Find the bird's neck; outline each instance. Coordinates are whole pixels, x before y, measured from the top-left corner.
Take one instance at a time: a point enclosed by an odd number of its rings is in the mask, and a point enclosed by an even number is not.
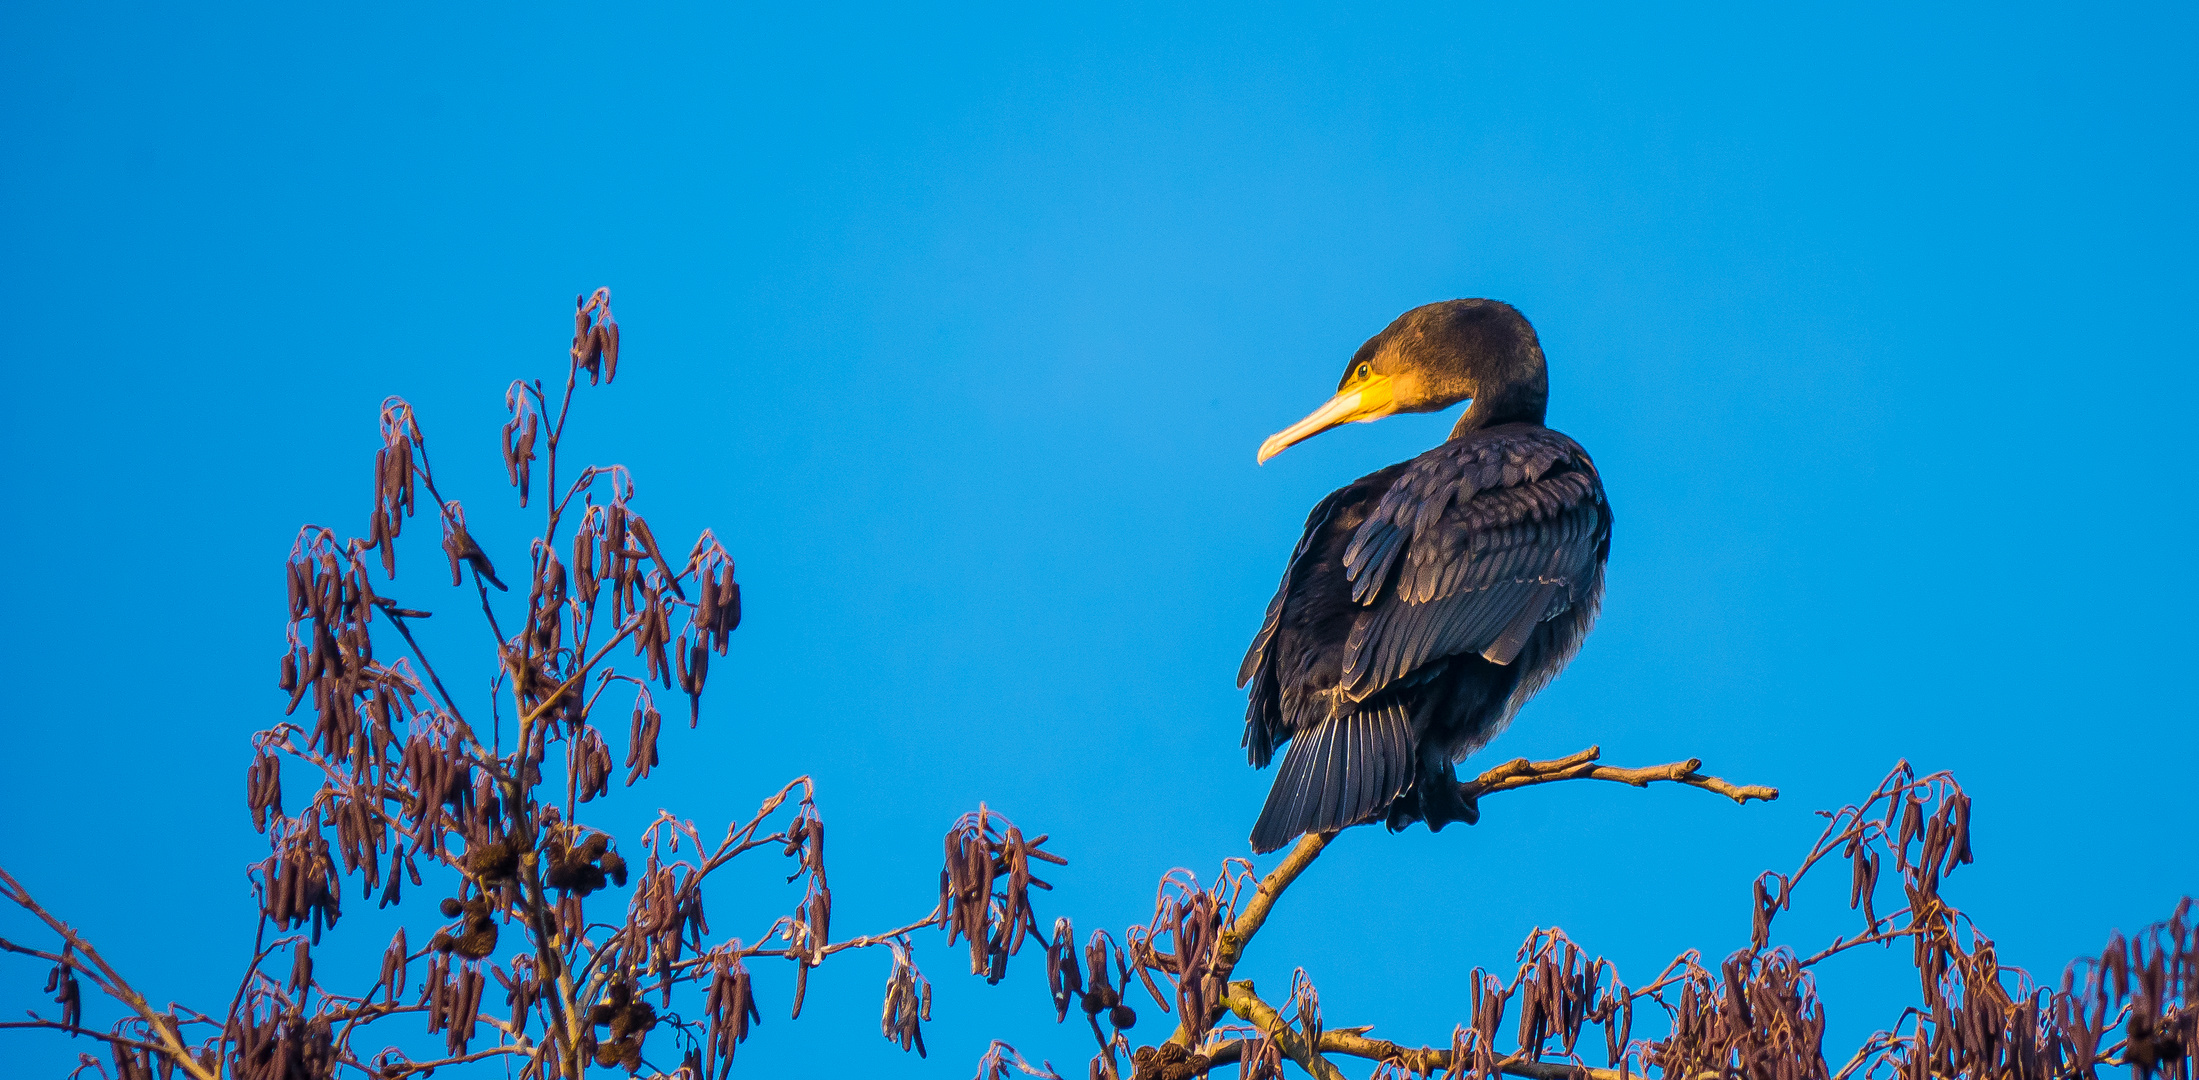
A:
[[[1509,423],[1524,423],[1542,426],[1546,417],[1547,393],[1544,385],[1514,383],[1488,396],[1476,397],[1456,423],[1450,437],[1455,439],[1471,432]]]

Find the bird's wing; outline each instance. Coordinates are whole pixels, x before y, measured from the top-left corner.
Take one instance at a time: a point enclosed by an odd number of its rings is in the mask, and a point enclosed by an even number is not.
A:
[[[1413,461],[1357,529],[1342,559],[1354,599],[1365,607],[1346,642],[1342,687],[1353,700],[1363,700],[1437,658],[1478,653],[1494,663],[1511,663],[1536,625],[1573,605],[1607,550],[1609,518],[1599,478],[1584,451],[1565,436],[1540,428],[1522,432],[1495,431],[1449,443]]]
[[[1338,509],[1362,486],[1357,482],[1331,493],[1315,506],[1308,517],[1302,535],[1289,560],[1276,593],[1267,608],[1263,623],[1241,664],[1238,687],[1253,683],[1248,703],[1247,724],[1243,740],[1251,764],[1265,768],[1283,734],[1280,687],[1273,656],[1276,634],[1281,624],[1294,581]]]
[[[1279,627],[1294,576],[1308,553],[1314,546],[1316,537],[1326,525],[1338,505],[1354,489],[1349,486],[1330,494],[1317,504],[1308,517],[1300,540],[1294,549],[1277,590],[1266,610],[1263,624],[1242,661],[1237,684],[1240,689],[1258,672]]]

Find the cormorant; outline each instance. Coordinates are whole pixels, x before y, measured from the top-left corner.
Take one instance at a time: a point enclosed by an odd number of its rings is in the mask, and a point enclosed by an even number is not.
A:
[[[1409,461],[1374,472],[1327,496],[1314,508],[1240,671],[1239,685],[1251,684],[1244,741],[1251,764],[1263,768],[1286,740],[1288,750],[1250,839],[1255,852],[1273,851],[1299,835],[1385,819],[1393,831],[1423,819],[1433,831],[1454,820],[1477,821],[1479,811],[1460,794],[1453,766],[1493,738],[1578,650],[1600,606],[1612,518],[1596,468],[1578,442],[1543,426],[1548,388],[1544,356],[1532,326],[1513,306],[1494,300],[1462,298],[1409,310],[1359,348],[1329,402],[1260,446],[1259,462],[1329,428],[1404,412],[1431,412],[1472,399],[1445,443]]]

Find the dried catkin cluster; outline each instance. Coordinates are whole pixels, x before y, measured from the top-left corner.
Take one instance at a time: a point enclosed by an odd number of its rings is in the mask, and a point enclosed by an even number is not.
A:
[[[1027,840],[1015,824],[981,806],[979,810],[958,820],[945,837],[945,864],[940,876],[940,908],[950,947],[959,938],[969,942],[971,972],[995,984],[1005,975],[1007,959],[1021,949],[1027,934],[1040,934],[1029,900],[1030,888],[1050,890],[1052,886],[1032,874],[1033,861],[1064,865],[1066,860],[1040,849],[1046,835]]]
[[[611,312],[609,289],[600,287],[593,295],[576,299],[575,334],[571,349],[571,357],[575,370],[586,370],[591,385],[595,385],[599,372],[605,385],[615,379],[619,355],[620,330]]]
[[[1130,965],[1163,1013],[1169,1012],[1171,996],[1189,1042],[1195,1046],[1208,1033],[1226,989],[1216,960],[1221,934],[1232,917],[1233,886],[1243,880],[1239,875],[1226,873],[1209,889],[1203,889],[1187,871],[1176,870],[1163,877],[1157,894],[1154,914],[1147,926],[1130,928],[1127,937]],[[1173,995],[1164,995],[1153,977],[1157,973],[1172,986]]]
[[[931,1011],[931,985],[916,967],[909,946],[904,941],[891,941],[889,945],[893,959],[893,966],[888,978],[881,1018],[881,1032],[888,1041],[897,1043],[904,1052],[913,1048],[920,1057],[928,1056],[924,1046],[920,1024],[929,1020]]]
[[[675,563],[622,465],[569,468],[561,453],[580,382],[613,382],[622,340],[606,289],[577,298],[563,393],[523,380],[508,386],[500,454],[519,503],[543,515],[523,561],[498,555],[439,486],[420,419],[410,403],[392,396],[379,407],[371,509],[363,538],[306,525],[286,560],[287,624],[276,680],[294,716],[256,736],[245,777],[246,806],[270,853],[251,869],[263,920],[262,944],[227,1014],[141,1014],[111,1028],[115,1076],[327,1080],[344,1071],[396,1080],[476,1061],[523,1078],[576,1080],[591,1068],[651,1073],[676,1060],[692,1080],[724,1074],[761,1013],[747,961],[764,956],[789,962],[798,1016],[811,971],[836,951],[884,947],[892,957],[884,1010],[885,1036],[920,1054],[931,993],[911,954],[910,931],[945,921],[944,910],[887,934],[834,941],[822,816],[807,778],[790,783],[714,844],[668,813],[643,832],[640,866],[632,867],[611,835],[585,820],[618,768],[605,728],[625,722],[624,783],[646,781],[666,758],[657,692],[684,693],[694,727],[714,655],[726,657],[743,605],[733,559],[707,529]],[[434,513],[452,586],[474,585],[453,597],[427,581],[407,587],[478,607],[488,633],[488,699],[462,706],[413,629],[431,613],[393,599],[404,525],[422,509]],[[354,997],[324,986],[311,951],[339,921],[346,886],[391,907],[432,881],[441,920],[389,940],[374,986]],[[713,874],[739,855],[768,846],[794,864],[799,898],[750,945],[712,942],[704,891]],[[1029,861],[1054,859],[998,818],[979,820],[987,908],[993,878],[1004,881],[1002,923],[971,922],[986,942],[1028,928]],[[104,966],[85,963],[73,931],[53,921],[68,950],[49,955],[60,1027],[81,1027],[84,975],[116,1001],[136,1000]],[[436,1055],[394,1046],[365,1052],[353,1042],[408,1018],[441,1043]],[[523,604],[499,575],[498,565],[527,567]],[[36,911],[35,901],[0,871],[10,900]],[[288,979],[270,977],[265,966],[288,947]],[[493,979],[502,1001],[484,1001]],[[619,649],[638,662],[621,671]]]
[[[710,1033],[702,1063],[705,1076],[723,1077],[729,1072],[738,1045],[748,1039],[752,1025],[761,1025],[761,1015],[756,1003],[749,973],[742,962],[742,951],[737,940],[712,952],[708,958],[710,978],[705,1005],[705,1018]]]
[[[262,915],[276,927],[285,930],[310,925],[312,938],[317,941],[325,926],[333,926],[340,916],[340,887],[338,872],[323,833],[319,807],[315,806],[298,819],[287,819],[277,825],[270,838],[274,851],[257,866]]]

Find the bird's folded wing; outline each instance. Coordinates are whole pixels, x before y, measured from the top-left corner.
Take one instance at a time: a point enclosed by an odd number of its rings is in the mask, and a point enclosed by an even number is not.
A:
[[[1246,728],[1242,739],[1250,764],[1264,768],[1270,761],[1275,747],[1285,736],[1280,684],[1272,660],[1276,634],[1283,618],[1294,580],[1339,507],[1348,501],[1357,485],[1351,485],[1332,493],[1315,506],[1281,579],[1276,593],[1267,608],[1262,626],[1241,663],[1238,685],[1253,684],[1248,700]]]
[[[1308,517],[1304,531],[1289,560],[1275,595],[1267,607],[1262,627],[1251,644],[1241,664],[1237,684],[1241,689],[1255,674],[1277,630],[1291,587],[1293,577],[1306,554],[1313,546],[1319,533],[1327,524],[1337,505],[1352,491],[1347,487],[1332,493],[1317,504]]]
[[[1536,624],[1569,608],[1598,558],[1606,517],[1593,471],[1562,469],[1534,480],[1477,492],[1407,538],[1405,528],[1392,526],[1394,537],[1376,534],[1364,552],[1379,559],[1382,544],[1395,544],[1403,555],[1385,557],[1397,569],[1387,584],[1377,578],[1347,642],[1342,685],[1352,700],[1363,700],[1430,661],[1452,655],[1481,654],[1494,663],[1511,663]]]

